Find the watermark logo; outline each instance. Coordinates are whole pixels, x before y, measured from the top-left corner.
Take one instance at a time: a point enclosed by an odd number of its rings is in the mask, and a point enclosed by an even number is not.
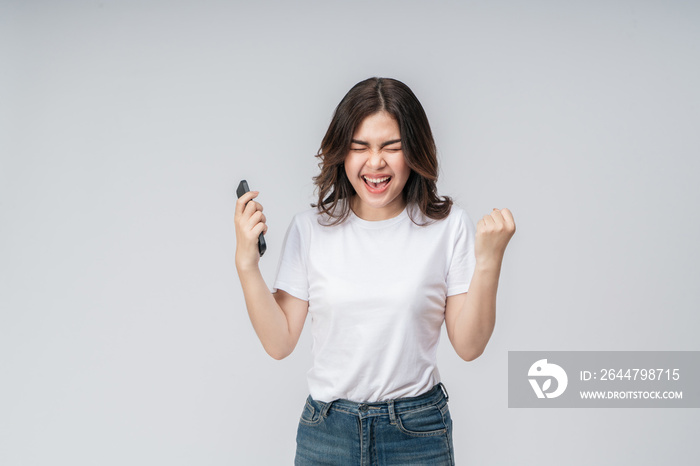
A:
[[[558,365],[547,362],[547,359],[540,359],[533,364],[528,371],[529,381],[538,398],[555,398],[559,396],[565,391],[568,384],[568,378],[566,373],[563,368]],[[557,383],[555,391],[547,392],[551,387],[552,379],[555,379]],[[541,387],[537,378],[545,379]]]
[[[549,409],[568,408],[700,408],[700,351],[508,351],[508,407]]]

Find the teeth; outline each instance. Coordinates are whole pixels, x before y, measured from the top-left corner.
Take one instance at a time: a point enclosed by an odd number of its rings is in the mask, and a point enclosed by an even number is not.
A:
[[[374,183],[380,183],[389,179],[391,177],[385,177],[376,179],[372,179],[365,176],[364,179],[369,182]]]

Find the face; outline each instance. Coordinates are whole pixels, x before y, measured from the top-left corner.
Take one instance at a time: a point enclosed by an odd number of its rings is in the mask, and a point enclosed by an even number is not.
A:
[[[354,133],[350,150],[344,161],[346,175],[356,192],[351,201],[353,210],[357,216],[365,220],[383,220],[395,217],[402,212],[406,204],[403,198],[402,192],[411,172],[405,161],[402,149],[400,131],[397,121],[387,112],[382,111],[366,117],[360,124]]]

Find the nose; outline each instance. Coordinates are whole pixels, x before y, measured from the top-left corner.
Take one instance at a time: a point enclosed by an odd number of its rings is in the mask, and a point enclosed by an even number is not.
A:
[[[368,167],[375,169],[378,168],[383,168],[386,164],[381,151],[374,150],[370,150],[367,162]]]

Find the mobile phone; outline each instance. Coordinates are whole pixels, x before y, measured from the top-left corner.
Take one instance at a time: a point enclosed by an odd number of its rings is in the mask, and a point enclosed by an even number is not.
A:
[[[246,180],[241,180],[236,191],[238,198],[239,198],[244,194],[250,191],[248,184]],[[266,250],[266,242],[263,233],[260,233],[258,240],[258,247],[260,256],[262,257]]]

